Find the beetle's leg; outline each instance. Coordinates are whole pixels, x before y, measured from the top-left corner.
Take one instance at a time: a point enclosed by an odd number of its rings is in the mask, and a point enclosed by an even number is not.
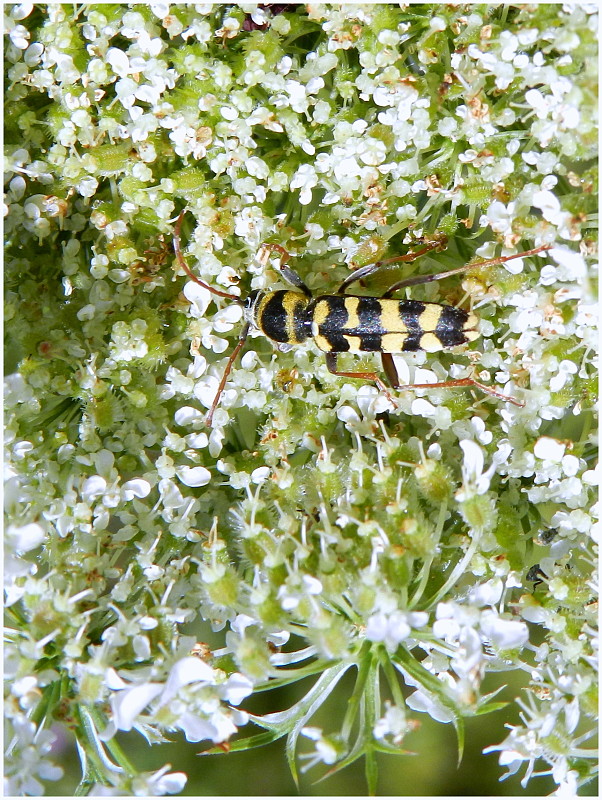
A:
[[[417,388],[454,388],[466,386],[474,386],[478,388],[482,391],[493,396],[511,403],[523,408],[525,404],[513,397],[501,393],[471,378],[467,378],[427,384],[418,384],[400,385],[397,370],[394,363],[393,356],[389,353],[382,353],[381,357],[384,371],[392,387],[399,391]]]
[[[280,245],[273,243],[262,244],[262,247],[268,250],[276,250],[280,255],[280,260],[279,269],[285,279],[292,285],[299,289],[310,298],[312,296],[311,292],[296,272],[286,264],[290,256],[290,255],[286,249]]]
[[[383,380],[374,372],[349,372],[337,370],[337,358],[338,354],[330,352],[325,354],[327,369],[333,374],[338,376],[373,381],[377,386],[387,397],[393,404],[396,404]]]
[[[249,323],[245,323],[241,331],[238,342],[230,356],[213,402],[206,418],[206,422],[207,426],[211,426],[213,415],[218,404],[234,362],[243,346],[246,340],[250,327]]]
[[[421,249],[399,256],[369,264],[357,269],[345,279],[336,292],[341,295],[352,283],[363,279],[375,273],[383,267],[395,262],[410,262],[430,251],[444,246],[448,239],[445,237],[427,242]]]
[[[471,378],[460,379],[433,383],[413,384],[403,385],[395,387],[398,391],[409,390],[423,388],[430,389],[466,387],[469,386],[475,386],[485,393],[520,407],[525,407],[524,403],[511,396],[506,395]]]
[[[396,283],[387,290],[383,297],[389,297],[398,289],[430,282],[465,272],[474,269],[501,264],[517,258],[527,257],[535,255],[539,253],[553,249],[554,245],[543,245],[531,250],[507,256],[502,256],[470,264],[444,272],[412,277]]]
[[[388,353],[382,353],[381,356],[384,370],[393,388],[399,391],[418,389],[451,388],[474,386],[487,394],[520,407],[525,407],[524,403],[511,396],[502,393],[471,378],[458,379],[442,382],[400,385],[397,373],[392,356]],[[326,363],[331,373],[339,376],[373,381],[392,403],[396,404],[388,389],[380,377],[375,372],[345,372],[337,370],[337,353],[325,353]]]
[[[389,353],[381,353],[382,366],[391,387],[396,388],[400,385],[397,370],[392,355]]]

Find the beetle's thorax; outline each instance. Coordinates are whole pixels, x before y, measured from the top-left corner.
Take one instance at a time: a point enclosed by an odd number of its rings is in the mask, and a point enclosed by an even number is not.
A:
[[[261,331],[267,336],[274,341],[293,345],[301,343],[312,336],[311,315],[308,311],[308,307],[311,302],[311,298],[302,293],[288,290],[266,291],[259,290],[251,292],[245,302],[243,309],[245,320]]]

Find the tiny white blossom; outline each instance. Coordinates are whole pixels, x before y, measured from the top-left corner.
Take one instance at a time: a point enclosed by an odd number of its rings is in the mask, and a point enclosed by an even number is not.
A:
[[[412,627],[419,628],[424,627],[428,620],[428,615],[423,612],[406,612],[399,610],[394,610],[390,613],[379,612],[370,616],[366,624],[366,639],[383,642],[389,651],[393,652],[399,644],[411,635]]]
[[[482,448],[472,440],[463,440],[459,443],[464,455],[462,466],[463,488],[456,493],[456,497],[460,502],[473,494],[481,495],[488,491],[490,484],[491,478],[495,470],[495,461],[490,468],[484,471],[484,454]]]
[[[434,696],[430,696],[423,691],[419,689],[407,697],[406,702],[409,708],[419,712],[426,712],[435,720],[439,722],[446,723],[453,721],[455,715],[453,711],[446,707],[436,700]]]
[[[317,185],[318,181],[315,169],[311,164],[302,164],[297,170],[291,179],[290,188],[295,189],[300,188],[301,190],[299,201],[302,205],[306,205],[311,202],[312,194],[311,190]]]

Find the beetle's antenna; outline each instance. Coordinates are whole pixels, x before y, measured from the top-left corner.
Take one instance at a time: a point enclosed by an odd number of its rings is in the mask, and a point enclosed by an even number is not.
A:
[[[215,288],[207,284],[196,277],[187,264],[182,254],[180,244],[180,231],[183,218],[186,212],[183,210],[178,217],[174,230],[173,241],[174,251],[179,265],[192,280],[205,289],[218,296],[224,297],[242,306],[243,301],[238,296]]]
[[[212,422],[213,415],[217,407],[228,377],[235,360],[243,346],[246,340],[250,327],[249,323],[245,323],[242,330],[237,344],[230,356],[214,399],[206,419],[207,426],[210,427]]]
[[[441,279],[482,267],[493,266],[505,263],[514,259],[532,256],[545,251],[551,250],[556,245],[543,245],[536,248],[526,251],[506,256],[501,256],[490,259],[477,262],[470,264],[444,272],[412,277],[399,282],[390,287],[384,296],[388,296],[398,289],[421,284]]]
[[[218,296],[224,297],[242,306],[244,301],[239,297],[230,293],[216,289],[197,278],[187,264],[182,254],[180,244],[180,236],[181,226],[185,211],[183,210],[179,215],[174,230],[173,243],[175,255],[179,265],[190,278],[196,283],[210,292]],[[230,356],[220,382],[217,392],[206,418],[206,422],[207,426],[211,426],[213,415],[217,407],[228,377],[235,361],[246,340],[250,327],[249,323],[245,323],[239,337],[239,341]]]

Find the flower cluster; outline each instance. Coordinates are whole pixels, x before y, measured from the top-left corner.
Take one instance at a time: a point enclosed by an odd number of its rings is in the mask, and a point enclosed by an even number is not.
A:
[[[300,735],[313,744],[304,766],[341,766],[365,756],[369,790],[376,792],[376,752],[400,754],[423,712],[462,731],[463,718],[504,707],[481,687],[490,672],[522,672],[521,696],[502,696],[522,710],[504,742],[489,742],[510,774],[547,775],[560,792],[574,792],[592,778],[596,760],[586,742],[595,730],[596,645],[594,604],[596,583],[595,292],[588,265],[595,253],[597,6],[586,2],[569,5],[222,4],[38,5],[6,5],[6,306],[6,602],[10,625],[6,649],[9,793],[38,795],[64,775],[57,729],[74,733],[84,774],[78,792],[158,795],[182,791],[187,776],[167,765],[143,773],[122,753],[116,734],[136,730],[151,744],[177,735],[227,750],[229,738],[250,722],[265,729],[261,742],[287,736],[290,767]],[[331,374],[314,343],[278,350],[254,328],[236,363],[228,361],[244,321],[235,298],[285,283],[272,243],[282,248],[313,294],[333,293],[354,269],[438,244],[406,268],[418,277],[541,247],[538,255],[472,268],[454,279],[417,281],[412,298],[473,308],[480,318],[480,339],[464,350],[394,355],[402,391],[383,393],[368,382]],[[311,675],[316,683],[287,710],[255,716],[238,707],[254,692]],[[340,720],[324,732],[311,720],[348,672],[357,681]],[[357,291],[380,296],[400,278],[392,263]],[[341,372],[379,370],[372,356],[340,355]],[[171,245],[176,233],[187,265],[205,286],[187,276]],[[226,369],[230,369],[209,427],[206,421]]]

